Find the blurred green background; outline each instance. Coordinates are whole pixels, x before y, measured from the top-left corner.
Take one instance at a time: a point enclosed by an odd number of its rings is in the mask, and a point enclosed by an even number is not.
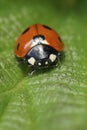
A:
[[[80,1],[82,0],[54,0],[56,1],[48,0],[15,0],[0,0],[0,130],[87,130],[87,2],[86,0]],[[60,34],[65,45],[65,53],[66,57],[63,63],[61,63],[61,68],[57,67],[54,69],[45,72],[45,73],[41,72],[37,72],[31,76],[28,76],[29,69],[27,69],[26,65],[21,65],[17,63],[14,54],[14,49],[15,43],[18,37],[25,28],[30,25],[37,23],[45,24],[55,29]]]

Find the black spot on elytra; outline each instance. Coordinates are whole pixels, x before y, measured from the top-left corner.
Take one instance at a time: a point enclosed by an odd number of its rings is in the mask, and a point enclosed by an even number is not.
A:
[[[34,39],[38,38],[38,35],[36,35],[32,38]]]
[[[30,27],[26,28],[22,34],[24,34],[28,31],[29,31],[30,28],[28,28]]]
[[[39,37],[41,37],[44,41],[45,39],[44,35],[41,35],[40,33]]]
[[[45,25],[42,26],[47,29],[52,30],[51,28]]]
[[[44,36],[40,34],[41,35],[36,35],[32,38],[35,39],[39,37],[41,37],[44,41],[45,37]]]
[[[19,50],[20,44],[19,42],[17,45],[17,50]]]
[[[61,43],[62,41],[60,37],[59,36],[58,39]]]

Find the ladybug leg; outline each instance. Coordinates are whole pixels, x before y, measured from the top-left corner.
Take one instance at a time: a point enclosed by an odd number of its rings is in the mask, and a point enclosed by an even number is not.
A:
[[[28,76],[32,76],[35,72],[37,70],[33,69],[29,72],[28,71]]]
[[[61,61],[59,57],[58,58],[58,64],[57,64],[60,69],[61,66]]]
[[[23,59],[22,59],[15,57],[16,59],[16,63],[19,64],[23,63]]]
[[[58,66],[61,67],[61,62],[63,61],[64,57],[65,57],[64,52],[58,52]]]

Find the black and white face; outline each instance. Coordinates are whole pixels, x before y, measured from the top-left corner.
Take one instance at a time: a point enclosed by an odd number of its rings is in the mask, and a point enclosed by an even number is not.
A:
[[[28,65],[34,68],[46,68],[53,65],[56,65],[58,61],[58,55],[61,53],[57,51],[51,47],[47,45],[41,44],[38,45],[34,46],[27,54],[25,57],[25,61],[26,61]]]
[[[44,36],[40,35],[39,36],[35,36],[33,39],[32,43],[31,44],[32,48],[27,54],[24,58],[25,62],[31,67],[38,69],[39,68],[46,68],[50,66],[58,64],[57,63],[59,58],[60,52],[59,52],[53,48],[49,46],[49,43],[45,40]]]

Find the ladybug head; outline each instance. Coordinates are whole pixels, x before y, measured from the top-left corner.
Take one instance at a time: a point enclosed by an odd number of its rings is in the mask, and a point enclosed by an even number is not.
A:
[[[58,55],[61,53],[57,51],[51,47],[47,45],[43,44],[39,44],[35,46],[26,54],[25,58],[24,58],[28,65],[36,69],[37,68],[46,68],[50,66],[55,65],[58,61]]]

